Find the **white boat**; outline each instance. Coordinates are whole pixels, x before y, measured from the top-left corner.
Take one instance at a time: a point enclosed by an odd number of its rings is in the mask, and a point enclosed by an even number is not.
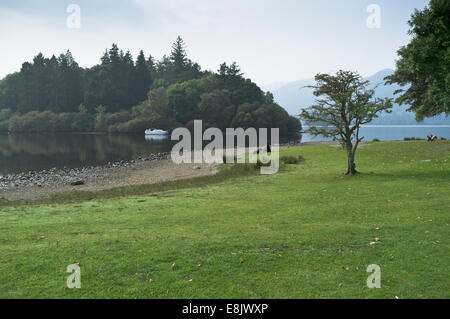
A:
[[[145,131],[145,135],[167,135],[170,134],[166,131],[158,129],[148,129],[146,130]]]

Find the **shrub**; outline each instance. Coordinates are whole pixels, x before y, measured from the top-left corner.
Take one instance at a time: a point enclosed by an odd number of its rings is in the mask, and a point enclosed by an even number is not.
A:
[[[375,138],[371,141],[374,142],[379,142],[381,141],[377,138]]]
[[[131,113],[129,111],[123,110],[122,111],[114,113],[105,113],[105,117],[106,125],[109,126],[115,125],[129,121],[132,119]]]
[[[50,111],[46,111],[42,112],[33,111],[22,115],[15,114],[9,119],[8,128],[9,132],[51,132],[55,131],[55,126],[58,122],[58,118],[57,114]]]
[[[138,118],[126,122],[118,124],[112,127],[109,128],[111,132],[114,128],[115,129],[120,133],[142,133],[147,129],[149,128],[149,120],[144,118]]]
[[[8,120],[4,120],[0,121],[0,132],[7,132],[8,130]]]
[[[271,161],[267,162],[269,163],[264,163],[258,159],[256,163],[254,165],[255,169],[260,169],[262,167],[267,167],[271,166]]]
[[[11,110],[12,109],[1,109],[0,112],[0,122],[7,120],[9,120],[10,117],[12,117],[13,113]]]
[[[297,164],[304,161],[304,157],[301,155],[297,156],[299,157],[291,156],[285,156],[281,157],[281,161],[285,164]]]
[[[74,113],[73,116],[74,121],[71,125],[72,132],[73,131],[78,132],[90,132],[94,131],[95,125],[95,116],[91,114],[79,112],[80,113]]]

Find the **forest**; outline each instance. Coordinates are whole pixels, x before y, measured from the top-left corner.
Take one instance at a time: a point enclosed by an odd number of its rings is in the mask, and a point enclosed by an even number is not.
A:
[[[47,58],[41,53],[37,54],[32,61],[23,63],[20,71],[9,75],[0,81],[0,131],[17,132],[82,132],[141,133],[147,128],[157,128],[171,130],[177,127],[191,128],[194,119],[203,119],[203,127],[216,127],[223,129],[230,127],[280,128],[280,137],[287,137],[299,131],[302,127],[299,119],[291,116],[280,106],[275,103],[271,93],[262,91],[254,82],[244,77],[239,67],[235,62],[231,64],[223,63],[216,72],[202,70],[199,64],[188,59],[185,42],[179,36],[172,46],[170,55],[166,55],[157,61],[150,55],[146,56],[141,49],[135,61],[129,50],[125,52],[115,44],[101,56],[99,64],[89,68],[81,68],[75,60],[70,51],[60,55]]]

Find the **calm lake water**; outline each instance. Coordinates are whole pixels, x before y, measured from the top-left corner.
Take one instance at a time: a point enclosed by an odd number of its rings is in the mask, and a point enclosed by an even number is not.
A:
[[[65,166],[70,168],[101,165],[117,161],[134,159],[154,153],[167,152],[171,150],[173,143],[167,139],[159,140],[146,140],[144,134],[140,135],[128,134],[120,135],[98,134],[81,134],[60,133],[56,134],[20,134],[0,135],[0,175],[14,173],[47,169],[55,167],[60,168]]]
[[[424,126],[392,125],[381,126],[379,125],[366,125],[360,129],[360,136],[364,138],[365,141],[371,141],[376,138],[382,141],[387,141],[402,140],[406,137],[426,138],[430,134],[436,135],[439,138],[443,137],[449,139],[450,139],[450,125],[432,126],[422,125]],[[301,141],[304,142],[326,141],[328,140],[320,136],[314,137],[308,134],[303,134]]]
[[[61,168],[65,166],[70,168],[86,166],[100,165],[121,160],[129,160],[160,152],[169,152],[175,143],[168,139],[156,140],[146,140],[143,134],[134,135],[130,134],[119,135],[99,134],[81,134],[59,133],[57,134],[0,134],[0,175],[37,170],[48,169],[54,167]],[[450,138],[450,125],[446,126],[368,126],[363,128],[361,133],[365,140],[370,141],[376,138],[380,140],[401,140],[405,137],[419,137],[424,138],[431,133],[440,137]],[[301,142],[324,141],[321,137],[314,138],[304,133],[301,138]]]

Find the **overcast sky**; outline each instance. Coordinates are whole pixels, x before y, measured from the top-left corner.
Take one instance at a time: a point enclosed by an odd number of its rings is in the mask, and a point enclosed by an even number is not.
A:
[[[190,0],[0,0],[0,79],[10,72],[19,71],[23,61],[30,61],[39,51],[48,56],[70,50],[81,67],[88,67],[97,64],[103,51],[115,41],[123,50],[130,49],[134,58],[141,49],[159,59],[170,52],[170,47],[177,35],[181,35],[186,43],[189,57],[200,64],[203,69],[217,70],[220,63],[237,61],[245,75],[261,85],[276,82],[284,82],[308,78],[319,72],[327,72],[345,69],[357,71],[366,77],[384,68],[394,68],[397,49],[409,41],[407,21],[415,8],[423,9],[429,2],[424,0]],[[69,28],[66,21],[70,14],[66,11],[69,4],[77,4],[81,10],[81,28]],[[380,28],[367,28],[367,18],[372,14],[366,11],[370,4],[377,4],[381,10]]]

